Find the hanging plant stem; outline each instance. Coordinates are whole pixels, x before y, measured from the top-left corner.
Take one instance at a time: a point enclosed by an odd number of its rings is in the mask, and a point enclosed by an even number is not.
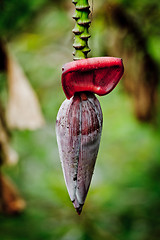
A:
[[[89,7],[88,0],[72,0],[76,7],[75,13],[73,17],[76,22],[73,32],[75,36],[73,47],[75,48],[74,57],[74,61],[65,64],[62,69],[62,86],[67,98],[62,104],[59,110],[56,121],[56,132],[60,158],[66,185],[70,198],[78,214],[80,215],[89,189],[98,152],[101,136],[103,120],[103,116],[99,101],[94,94],[95,93],[101,96],[110,93],[118,83],[123,74],[124,69],[122,59],[111,57],[103,57],[87,58],[87,55],[90,50],[88,46],[88,39],[90,35],[88,31],[91,22],[88,16],[90,12]]]
[[[74,20],[75,18],[76,23],[74,29],[72,30],[75,35],[73,46],[75,49],[74,54],[73,52],[74,58],[72,59],[76,60],[83,59],[87,58],[87,54],[90,52],[90,48],[88,46],[88,38],[90,38],[90,33],[89,35],[88,29],[90,25],[91,21],[88,16],[90,12],[90,7],[88,3],[88,0],[72,0],[76,7],[75,13],[73,17]]]

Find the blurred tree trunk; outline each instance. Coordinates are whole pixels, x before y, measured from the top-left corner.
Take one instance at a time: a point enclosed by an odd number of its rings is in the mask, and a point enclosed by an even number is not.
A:
[[[159,78],[158,67],[156,63],[153,59],[148,50],[147,45],[147,37],[143,33],[142,29],[132,16],[128,14],[126,10],[120,4],[112,3],[106,3],[102,10],[97,14],[101,15],[102,14],[107,24],[108,31],[111,31],[111,40],[113,44],[111,48],[106,50],[109,54],[121,57],[123,58],[125,69],[124,80],[124,84],[125,88],[129,94],[133,97],[134,101],[135,114],[140,121],[151,121],[155,120],[157,104],[157,89]],[[113,32],[113,25],[116,30]]]

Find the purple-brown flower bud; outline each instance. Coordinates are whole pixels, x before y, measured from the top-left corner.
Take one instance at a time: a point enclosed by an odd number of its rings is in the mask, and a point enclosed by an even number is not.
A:
[[[102,127],[103,118],[101,109],[100,104],[98,100],[93,93],[87,92],[80,92],[75,94],[72,98],[65,100],[62,104],[57,115],[56,128],[57,139],[61,163],[68,192],[71,200],[79,215],[80,214],[87,195],[93,173],[94,167],[98,152],[100,142]]]

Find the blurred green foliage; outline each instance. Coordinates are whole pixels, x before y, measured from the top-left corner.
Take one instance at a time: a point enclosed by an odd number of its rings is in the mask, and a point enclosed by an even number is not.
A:
[[[22,0],[21,1],[15,0],[11,1],[9,0],[2,1],[0,3],[1,4],[0,13],[1,19],[0,24],[0,28],[1,36],[7,36],[14,35],[16,34],[18,30],[22,30],[25,24],[26,26],[30,19],[36,12],[37,11],[42,8],[45,2],[44,0],[32,0],[34,1],[28,0],[30,1]]]
[[[63,7],[57,7],[56,3],[42,0],[19,1],[2,1],[4,11],[1,10],[0,30],[5,37],[12,36],[9,42],[9,49],[17,58],[38,95],[47,123],[43,129],[32,132],[28,131],[13,131],[12,142],[20,157],[19,162],[14,168],[4,166],[3,171],[10,176],[17,184],[22,195],[27,200],[27,208],[24,213],[18,216],[0,216],[0,240],[52,240],[56,239],[69,240],[95,240],[99,239],[110,240],[159,240],[160,234],[160,146],[160,130],[151,125],[139,123],[135,118],[132,109],[132,100],[123,90],[122,81],[112,93],[104,97],[99,98],[103,110],[104,122],[100,149],[90,190],[81,216],[77,216],[68,195],[64,181],[59,159],[55,133],[55,125],[56,115],[61,104],[65,98],[60,84],[61,68],[64,63],[72,60],[72,40],[73,36],[71,30],[74,24],[71,18],[71,14]],[[159,21],[157,15],[160,5],[159,1],[123,1],[122,5],[144,21],[150,21],[150,26],[146,23],[146,31],[154,30],[149,37],[148,43],[151,49],[160,44],[158,40],[154,42],[154,39],[159,39],[157,25]],[[90,42],[93,56],[101,56],[101,47],[99,43],[102,39],[100,31],[105,31],[102,19],[94,19],[92,28],[93,36]],[[145,12],[145,8],[155,3],[157,7],[153,15]],[[100,1],[97,3],[103,5],[105,1]],[[153,51],[153,57],[158,53]],[[33,23],[31,28],[31,18]],[[151,27],[153,20],[153,30]]]

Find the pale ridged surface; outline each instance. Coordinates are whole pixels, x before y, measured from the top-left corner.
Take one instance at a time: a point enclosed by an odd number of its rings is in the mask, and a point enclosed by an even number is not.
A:
[[[102,113],[101,108],[99,102],[95,96],[91,93],[81,93],[77,94],[69,100],[65,100],[62,104],[57,116],[56,129],[57,139],[62,166],[65,180],[70,197],[76,209],[80,213],[86,197],[88,191],[92,176],[96,159],[98,152],[100,140],[102,127]]]
[[[56,126],[56,130],[57,140],[62,167],[65,180],[68,192],[72,202],[75,198],[76,181],[73,179],[76,179],[78,166],[79,152],[80,139],[79,126],[80,110],[79,97],[77,100],[75,97],[73,102],[73,97],[71,100],[67,100],[67,99],[63,102],[59,110],[57,117]]]

